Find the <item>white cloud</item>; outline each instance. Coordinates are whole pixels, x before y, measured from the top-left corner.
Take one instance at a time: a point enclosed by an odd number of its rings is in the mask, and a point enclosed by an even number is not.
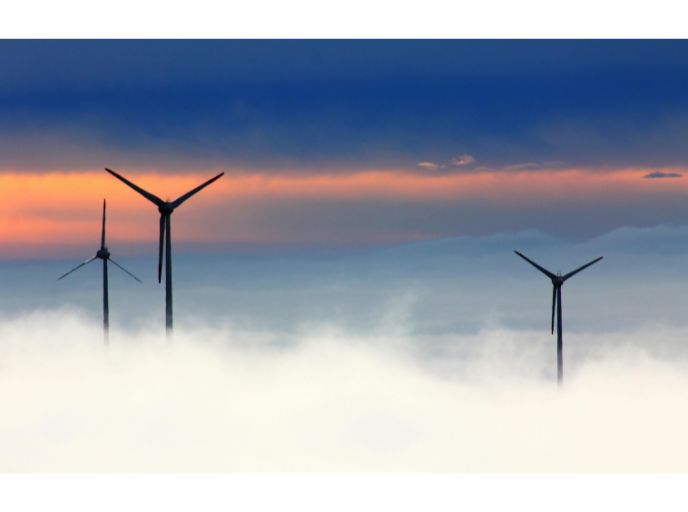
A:
[[[443,169],[449,166],[458,166],[458,167],[470,165],[476,161],[474,157],[468,153],[464,153],[454,157],[447,163],[437,163],[429,161],[424,161],[417,163],[417,167],[426,170],[434,170]]]
[[[430,170],[430,171],[439,169],[441,165],[432,162],[426,161],[422,161],[417,164],[417,168],[418,167],[425,170]]]
[[[352,336],[335,328],[309,330],[292,346],[272,345],[253,333],[221,330],[178,330],[169,347],[157,332],[143,331],[127,338],[114,331],[110,352],[103,352],[98,324],[86,324],[69,315],[37,314],[5,321],[1,326],[0,371],[0,446],[2,471],[628,471],[688,471],[688,413],[684,407],[688,384],[685,359],[658,360],[624,347],[621,340],[643,338],[652,343],[653,330],[619,334],[614,353],[600,352],[567,370],[565,388],[558,393],[552,374],[554,344],[551,337],[540,333],[492,330],[473,335],[452,334],[452,349],[434,359],[423,357],[403,343],[404,337]],[[664,332],[679,341],[685,340],[686,330]],[[569,345],[581,344],[583,334],[568,336]]]
[[[475,162],[475,158],[471,155],[467,153],[464,153],[457,156],[453,157],[451,161],[453,165],[458,166],[464,166],[469,165]]]

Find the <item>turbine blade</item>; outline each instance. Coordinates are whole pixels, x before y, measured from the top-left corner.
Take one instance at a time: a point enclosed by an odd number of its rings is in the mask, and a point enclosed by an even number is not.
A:
[[[557,287],[553,285],[552,306],[551,327],[551,331],[553,335],[554,332],[555,316],[555,312],[557,293]]]
[[[104,198],[103,205],[102,225],[101,240],[101,249],[105,249],[105,241],[106,233],[105,229],[106,225],[106,201]]]
[[[216,176],[205,182],[192,190],[181,196],[177,199],[171,203],[173,208],[175,208],[179,206],[185,201],[224,175],[224,171]]]
[[[83,262],[72,269],[58,278],[57,280],[61,280],[62,279],[73,272],[86,265],[96,259],[97,259],[97,255]]]
[[[158,274],[158,282],[161,283],[161,278],[163,259],[163,250],[165,233],[166,221],[166,216],[163,214],[161,214],[160,221],[159,246]]]
[[[567,274],[562,277],[564,281],[588,267],[594,264],[603,259],[603,257],[599,257],[594,260]]]
[[[546,275],[551,279],[556,277],[554,274],[543,267],[534,262],[518,251],[514,251],[516,254],[528,262],[533,266]]]
[[[136,276],[132,273],[127,270],[121,265],[119,264],[111,258],[109,258],[109,261],[118,267],[134,279],[140,283],[142,283],[142,281]]]
[[[138,186],[133,183],[117,173],[105,167],[105,170],[123,182],[143,196],[147,199],[152,202],[158,206],[160,206],[165,203],[160,198]]]

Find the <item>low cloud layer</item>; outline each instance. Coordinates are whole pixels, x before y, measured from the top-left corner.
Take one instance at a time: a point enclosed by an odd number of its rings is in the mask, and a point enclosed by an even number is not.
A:
[[[111,346],[104,351],[101,327],[101,269],[88,266],[71,280],[54,281],[75,262],[54,261],[4,262],[0,274],[8,292],[0,298],[0,471],[687,471],[685,397],[688,390],[688,325],[683,298],[688,286],[686,228],[663,226],[647,229],[626,228],[583,243],[566,242],[535,232],[427,241],[392,248],[332,254],[239,253],[204,255],[175,252],[175,337],[168,346],[163,333],[164,288],[155,281],[155,245],[148,257],[122,259],[121,263],[144,279],[142,286],[115,270],[110,274]],[[559,393],[556,386],[556,340],[550,333],[551,283],[512,251],[518,249],[549,269],[567,271],[601,255],[606,259],[568,281],[563,290],[565,386]]]
[[[591,352],[568,368],[564,390],[558,392],[550,369],[554,361],[551,338],[525,331],[485,330],[476,335],[451,334],[451,350],[436,358],[418,352],[403,333],[352,335],[334,326],[307,329],[285,344],[278,332],[256,332],[201,328],[178,331],[168,346],[158,330],[144,329],[134,333],[113,332],[110,350],[104,351],[99,327],[72,314],[54,311],[7,319],[0,328],[0,405],[4,412],[0,421],[0,471],[684,471],[688,469],[687,414],[684,406],[688,385],[685,358],[654,358],[636,347],[653,341],[651,331],[626,333],[614,340],[616,350]],[[684,329],[663,333],[678,341],[686,338]]]

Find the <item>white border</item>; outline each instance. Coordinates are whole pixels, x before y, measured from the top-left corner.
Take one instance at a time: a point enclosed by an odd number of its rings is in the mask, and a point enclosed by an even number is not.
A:
[[[0,36],[7,38],[264,38],[569,38],[678,38],[687,36],[686,3],[675,0],[655,0],[651,2],[608,0],[421,0],[413,2],[401,0],[255,0],[236,1],[200,0],[185,2],[177,0],[119,0],[115,2],[95,2],[91,0],[24,0],[4,3],[0,15]]]
[[[81,512],[162,511],[220,511],[235,510],[243,512],[292,510],[301,512],[404,511],[430,511],[435,512],[467,510],[474,512],[489,510],[566,512],[595,511],[638,511],[659,510],[666,512],[685,510],[688,499],[685,493],[688,475],[399,475],[283,475],[16,475],[0,477],[0,503],[5,511],[22,512],[26,510]]]

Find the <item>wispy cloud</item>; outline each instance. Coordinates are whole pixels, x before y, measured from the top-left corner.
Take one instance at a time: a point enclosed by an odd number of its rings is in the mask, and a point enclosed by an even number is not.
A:
[[[430,170],[430,171],[439,169],[441,165],[432,162],[426,161],[422,161],[417,164],[417,168],[418,167],[425,170]]]
[[[452,158],[451,163],[456,166],[464,166],[469,165],[475,162],[477,160],[473,156],[467,153],[462,154]]]
[[[521,163],[505,166],[503,170],[513,171],[524,170],[528,170],[537,169],[541,167],[540,163],[532,162],[524,162],[526,163]]]
[[[680,178],[684,175],[674,172],[670,172],[654,171],[643,176],[643,178],[649,179],[666,178]]]
[[[464,167],[476,162],[475,157],[467,153],[463,153],[453,157],[448,162],[438,163],[430,161],[422,161],[417,163],[417,167],[426,170],[434,171],[440,169],[446,169],[450,167]]]

